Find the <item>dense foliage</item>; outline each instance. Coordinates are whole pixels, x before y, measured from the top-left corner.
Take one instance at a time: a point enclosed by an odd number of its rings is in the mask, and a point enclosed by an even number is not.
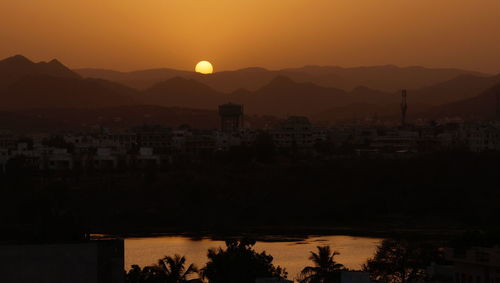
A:
[[[195,279],[189,278],[198,272],[198,269],[192,264],[186,267],[186,258],[183,256],[176,255],[172,257],[167,256],[159,260],[157,265],[151,266],[147,266],[141,269],[138,265],[133,265],[131,269],[126,274],[125,279],[126,283],[181,283],[194,282]]]
[[[430,265],[432,261],[436,260],[435,249],[418,242],[396,239],[387,239],[382,242],[373,258],[368,260],[363,269],[370,273],[372,280],[390,283],[399,283],[414,282],[426,278],[426,268]]]
[[[78,220],[78,225],[94,233],[121,233],[185,231],[239,232],[257,227],[271,227],[278,230],[296,227],[319,228],[351,227],[366,230],[375,225],[403,228],[454,227],[462,228],[473,227],[487,228],[500,217],[500,207],[496,203],[500,197],[498,172],[499,156],[492,154],[437,154],[411,159],[377,159],[351,158],[330,160],[278,158],[261,162],[249,160],[244,150],[236,151],[231,155],[201,162],[178,160],[167,168],[107,172],[87,171],[34,173],[26,164],[28,160],[15,160],[9,165],[7,174],[0,175],[0,216],[6,233],[1,233],[3,237],[12,236],[18,239],[14,228],[44,223],[43,217],[60,211]],[[54,220],[47,216],[46,221]],[[25,230],[22,236],[28,236]]]
[[[211,283],[230,283],[234,282],[247,283],[254,283],[256,279],[260,277],[269,278],[277,277],[278,278],[286,277],[286,271],[280,267],[272,265],[273,257],[265,252],[257,253],[253,248],[255,241],[244,239],[242,240],[230,240],[226,241],[226,249],[219,248],[217,249],[210,249],[208,252],[208,261],[206,265],[201,271],[202,275]]]

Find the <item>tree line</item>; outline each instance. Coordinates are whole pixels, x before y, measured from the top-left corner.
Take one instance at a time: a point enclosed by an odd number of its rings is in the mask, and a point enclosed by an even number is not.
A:
[[[194,283],[198,282],[221,283],[254,283],[257,278],[265,278],[288,279],[288,274],[285,268],[273,264],[273,257],[264,251],[259,253],[254,250],[255,241],[247,239],[227,240],[225,248],[209,249],[207,255],[208,261],[201,269],[192,264],[188,264],[186,257],[177,254],[159,259],[156,265],[142,267],[134,265],[125,273],[126,283]],[[379,246],[374,256],[363,265],[362,270],[368,273],[372,281],[391,283],[404,283],[427,278],[426,269],[432,262],[439,260],[440,256],[435,247],[400,239],[385,239]],[[311,251],[309,257],[312,265],[304,267],[296,279],[299,283],[339,283],[341,279],[341,271],[350,271],[335,259],[339,252],[332,250],[330,246],[317,246],[317,251]]]

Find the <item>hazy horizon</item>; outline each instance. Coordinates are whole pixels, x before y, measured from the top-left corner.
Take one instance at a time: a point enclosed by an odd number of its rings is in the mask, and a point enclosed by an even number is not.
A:
[[[394,65],[401,66],[423,66],[431,68],[455,68],[492,73],[500,73],[500,36],[495,11],[500,10],[500,2],[491,0],[470,1],[466,0],[427,0],[411,1],[391,0],[375,1],[353,0],[319,0],[312,3],[306,0],[296,0],[287,2],[258,0],[250,2],[240,2],[225,0],[214,2],[191,0],[186,1],[134,0],[118,1],[77,0],[71,1],[49,0],[44,1],[28,0],[22,1],[4,0],[0,10],[0,24],[5,27],[0,33],[0,57],[7,57],[20,53],[36,61],[45,61],[51,58],[56,58],[71,68],[98,68],[125,71],[168,67],[180,70],[192,70],[198,61],[205,60],[212,62],[216,71],[240,69],[255,66],[273,70],[307,65],[352,66]]]
[[[214,73],[223,72],[229,72],[242,70],[256,68],[264,69],[268,71],[278,71],[286,69],[296,69],[308,67],[328,67],[349,69],[352,68],[360,68],[383,67],[410,68],[444,69],[454,69],[482,73],[488,75],[495,75],[498,73],[492,72],[484,72],[477,70],[440,66],[433,67],[422,65],[402,65],[390,64],[368,65],[355,65],[351,66],[329,65],[306,64],[304,65],[292,66],[281,68],[268,68],[260,66],[244,66],[240,68],[233,69],[215,70]],[[166,69],[196,73],[194,69],[183,69],[173,68],[169,66],[164,66],[136,69],[101,68],[93,66],[79,67],[74,67],[67,64],[58,58],[49,58],[36,60],[25,54],[13,54],[6,56],[0,57],[0,61],[9,58],[17,56],[23,56],[34,63],[49,62],[53,60],[56,60],[72,70],[78,70],[91,69],[111,71],[116,71],[125,73],[129,72],[144,71]]]

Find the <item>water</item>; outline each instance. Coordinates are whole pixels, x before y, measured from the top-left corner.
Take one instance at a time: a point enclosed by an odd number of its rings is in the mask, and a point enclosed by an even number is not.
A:
[[[340,252],[340,255],[336,256],[335,260],[350,269],[360,269],[367,259],[373,256],[382,239],[376,238],[344,236],[321,236],[319,237],[311,237],[305,240],[288,242],[257,242],[254,248],[257,252],[265,251],[274,257],[273,263],[286,268],[288,272],[288,278],[293,279],[306,266],[312,264],[308,258],[311,251],[315,251],[317,245],[329,245],[334,250]],[[207,260],[206,255],[209,248],[225,247],[224,241],[217,241],[209,239],[193,240],[187,237],[173,236],[167,236],[165,237],[141,238],[129,238],[125,240],[125,268],[129,269],[132,264],[137,264],[141,266],[154,264],[159,259],[167,255],[172,255],[177,254],[186,256],[188,263],[195,263],[199,268],[203,267]]]

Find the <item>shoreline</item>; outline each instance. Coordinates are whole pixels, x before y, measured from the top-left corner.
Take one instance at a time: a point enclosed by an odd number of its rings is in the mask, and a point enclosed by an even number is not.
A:
[[[419,228],[374,228],[370,229],[364,228],[342,227],[278,227],[251,227],[236,229],[230,231],[202,230],[188,229],[185,227],[182,229],[152,229],[151,232],[130,232],[108,233],[92,233],[93,239],[114,238],[122,238],[126,239],[141,238],[174,237],[182,237],[189,238],[194,241],[206,239],[223,241],[228,239],[249,238],[261,242],[293,242],[305,240],[312,237],[329,236],[344,236],[374,238],[412,238],[438,240],[445,240],[463,233],[469,229],[463,228],[427,228],[423,227]]]

